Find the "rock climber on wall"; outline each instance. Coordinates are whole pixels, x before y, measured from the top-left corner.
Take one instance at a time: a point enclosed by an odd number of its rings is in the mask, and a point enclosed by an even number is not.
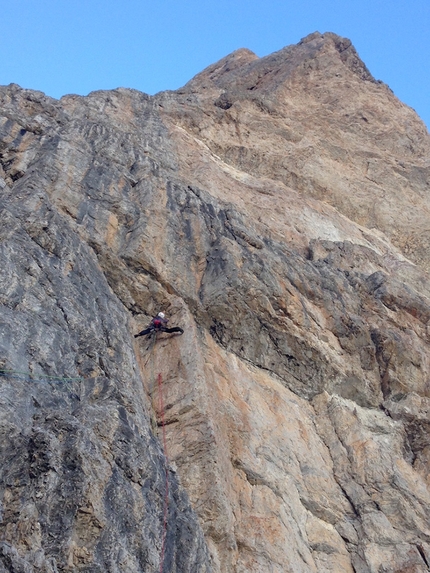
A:
[[[183,334],[183,329],[179,327],[175,327],[169,328],[167,327],[168,319],[165,318],[165,314],[163,312],[159,312],[151,321],[149,327],[134,335],[134,338],[145,335],[150,333],[159,331],[163,332],[172,333],[179,332],[177,333]]]

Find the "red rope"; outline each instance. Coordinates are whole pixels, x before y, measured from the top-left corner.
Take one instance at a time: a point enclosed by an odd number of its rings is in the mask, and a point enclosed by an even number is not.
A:
[[[162,545],[160,559],[160,573],[163,573],[167,527],[168,511],[169,492],[168,469],[168,462],[167,447],[165,423],[164,406],[162,383],[162,377],[160,372],[157,379],[158,383],[159,405],[159,410],[161,418],[163,441],[163,446],[165,458],[165,495],[164,500],[163,523]]]

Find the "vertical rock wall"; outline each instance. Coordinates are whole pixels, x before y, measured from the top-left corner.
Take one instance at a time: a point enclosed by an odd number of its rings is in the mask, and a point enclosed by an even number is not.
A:
[[[67,144],[59,166],[54,160],[63,143],[54,134],[39,151],[41,163],[16,183],[3,186],[1,201],[1,367],[0,388],[2,408],[1,426],[2,482],[0,571],[89,571],[93,572],[158,571],[163,539],[166,467],[169,480],[168,519],[163,571],[209,571],[208,556],[201,530],[185,492],[168,466],[160,443],[150,427],[151,406],[143,384],[147,378],[140,372],[133,349],[129,314],[110,287],[94,251],[77,231],[75,220],[55,203],[55,195],[65,189],[55,178],[72,178],[73,196],[81,196],[72,173],[61,172],[65,163],[74,161],[67,154]],[[87,183],[89,193],[83,195],[82,218],[88,217],[89,227],[95,219],[87,215],[91,183]],[[11,130],[4,137],[13,136],[17,125],[8,120],[3,127]]]

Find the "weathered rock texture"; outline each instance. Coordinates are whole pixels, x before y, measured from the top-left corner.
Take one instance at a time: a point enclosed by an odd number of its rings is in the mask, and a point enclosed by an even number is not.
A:
[[[347,39],[318,33],[263,59],[241,49],[202,72],[181,90],[149,96],[126,88],[55,100],[14,85],[1,88],[1,369],[33,373],[35,380],[19,374],[0,378],[2,467],[0,572],[154,572],[160,569],[166,467],[159,432],[152,433],[150,420],[161,415],[156,375],[162,374],[169,459],[169,504],[164,571],[181,573],[422,572],[430,570],[430,188],[430,136],[414,111],[399,102],[387,86],[374,80]],[[160,308],[185,329],[183,337],[160,335],[155,343],[132,337]],[[83,377],[79,382],[45,377]]]

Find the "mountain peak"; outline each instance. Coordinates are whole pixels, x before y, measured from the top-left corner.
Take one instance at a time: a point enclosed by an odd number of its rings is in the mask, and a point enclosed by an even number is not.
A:
[[[237,92],[245,91],[241,97],[245,97],[246,93],[254,90],[275,91],[293,76],[299,74],[306,77],[311,70],[319,70],[327,75],[342,74],[347,70],[362,80],[375,81],[350,40],[329,32],[323,33],[315,32],[303,38],[297,45],[289,45],[276,52],[260,58],[251,51],[245,48],[240,49],[230,54],[208,67],[187,83],[181,91],[186,90],[195,91],[211,89],[222,89],[233,90]]]
[[[217,62],[207,67],[188,82],[182,89],[189,89],[193,90],[205,89],[209,86],[216,86],[219,82],[229,81],[228,78],[232,76],[241,68],[259,59],[255,53],[246,48],[241,48],[229,54]]]

